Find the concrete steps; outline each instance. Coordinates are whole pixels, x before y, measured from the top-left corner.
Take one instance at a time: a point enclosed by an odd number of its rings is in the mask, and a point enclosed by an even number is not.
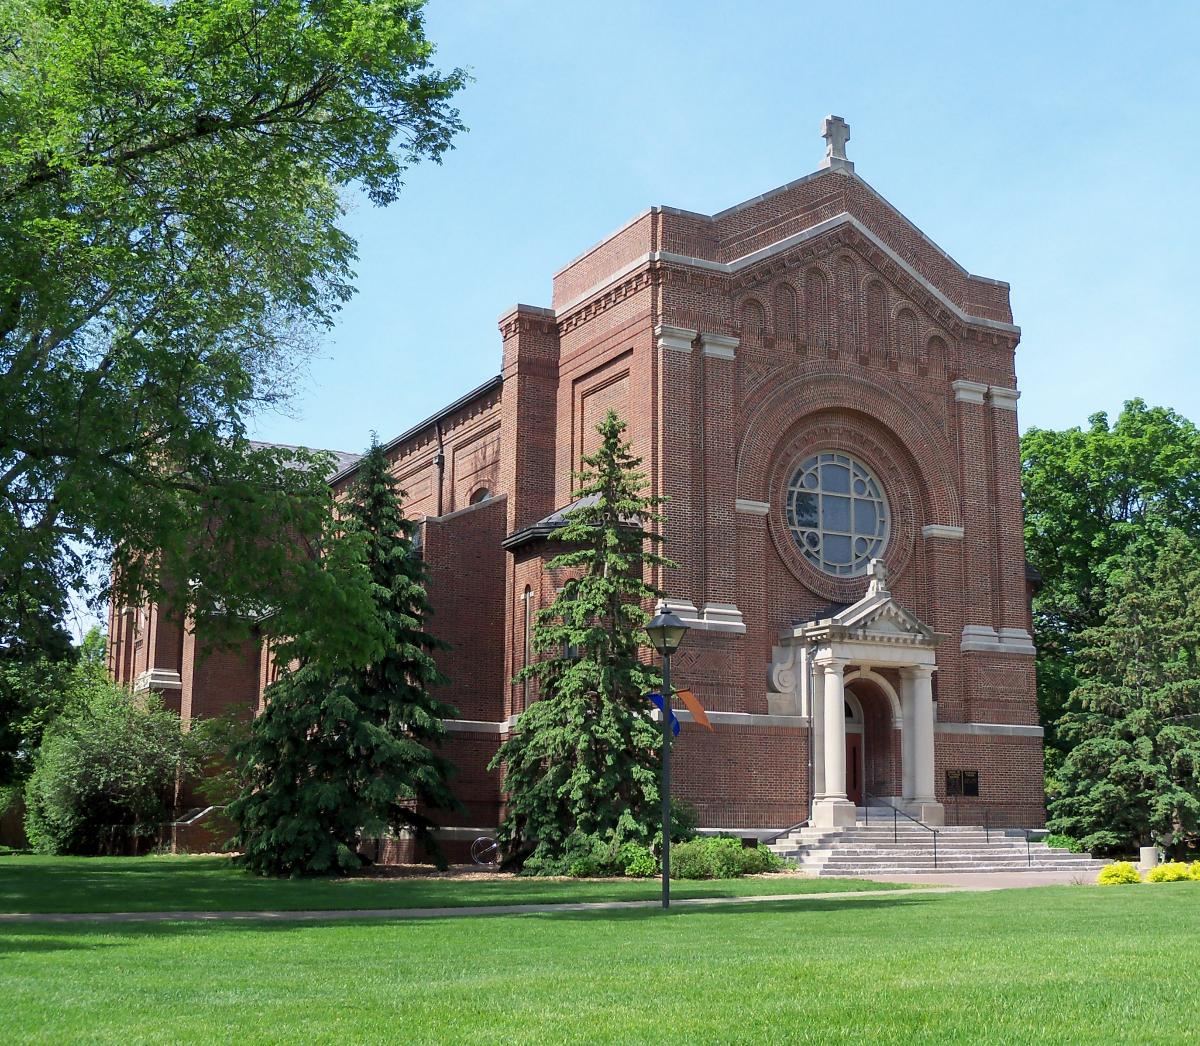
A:
[[[932,832],[914,823],[883,823],[886,813],[873,811],[869,823],[863,823],[860,810],[860,824],[840,829],[801,828],[773,841],[769,846],[779,855],[794,860],[801,869],[820,876],[887,874],[918,874],[1017,871],[1077,872],[1081,877],[1093,877],[1105,864],[1086,855],[1047,847],[1044,842],[1027,842],[1023,830],[985,829],[981,826],[950,826],[938,829],[936,865]]]

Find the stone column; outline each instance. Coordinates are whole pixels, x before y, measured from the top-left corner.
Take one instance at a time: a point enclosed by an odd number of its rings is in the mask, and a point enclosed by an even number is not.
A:
[[[914,798],[914,747],[913,742],[916,736],[914,720],[914,704],[912,678],[908,672],[901,672],[901,707],[902,717],[901,730],[902,798],[906,803]]]
[[[824,666],[811,666],[810,718],[812,738],[813,801],[824,799],[826,790],[825,781],[825,755],[824,751],[825,737],[824,724],[825,720],[824,707]],[[812,662],[806,658],[806,671]]]
[[[911,711],[912,737],[908,742],[909,750],[913,754],[911,812],[925,823],[936,825],[944,823],[944,809],[936,799],[935,780],[934,715],[932,687],[933,666],[915,666],[901,670],[905,691],[909,695]],[[905,722],[905,734],[910,725]]]
[[[856,824],[856,809],[846,796],[846,745],[844,679],[845,661],[837,658],[825,658],[817,663],[823,673],[824,699],[823,749],[824,753],[824,795],[814,806],[813,822],[816,827],[847,827]]]

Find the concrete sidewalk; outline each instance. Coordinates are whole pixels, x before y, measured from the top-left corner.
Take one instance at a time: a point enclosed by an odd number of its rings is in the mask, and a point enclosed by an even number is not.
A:
[[[520,904],[459,907],[276,911],[203,911],[96,913],[0,913],[0,926],[27,923],[147,923],[235,921],[302,922],[368,919],[401,920],[525,914],[543,914],[651,909],[660,907],[660,900],[632,901]],[[965,892],[961,887],[939,885],[916,889],[834,892],[730,897],[682,898],[671,902],[672,909],[694,907],[772,903],[856,900],[875,898],[901,899],[906,897]]]
[[[855,877],[883,883],[908,883],[924,887],[941,886],[955,887],[970,890],[988,890],[1056,885],[1095,885],[1095,872],[1089,871],[1081,875],[1078,871],[1034,871],[994,872],[957,872],[920,874],[874,875],[860,875]]]
[[[292,922],[339,921],[363,919],[400,920],[508,915],[614,911],[658,908],[660,900],[523,904],[452,907],[276,911],[197,911],[98,913],[0,913],[0,926],[27,923],[136,923],[246,921]],[[916,884],[916,889],[761,895],[733,897],[683,898],[672,901],[672,908],[685,908],[789,902],[814,902],[847,899],[898,898],[965,892],[986,892],[1016,888],[1078,884],[1079,877],[1070,872],[1028,872],[962,873],[898,876],[866,876],[873,881]]]

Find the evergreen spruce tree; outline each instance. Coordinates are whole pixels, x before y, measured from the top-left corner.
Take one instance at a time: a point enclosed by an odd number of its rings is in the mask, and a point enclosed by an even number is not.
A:
[[[1079,683],[1068,698],[1066,714],[1058,721],[1061,734],[1073,745],[1063,763],[1050,804],[1050,829],[1080,839],[1088,849],[1127,850],[1170,834],[1184,848],[1200,834],[1200,597],[1200,547],[1180,530],[1168,530],[1163,538],[1138,541],[1111,574],[1101,624],[1083,631],[1078,656]]]
[[[648,647],[646,606],[662,594],[644,579],[648,568],[673,565],[652,550],[661,537],[650,527],[663,519],[655,510],[663,499],[644,494],[646,479],[623,436],[626,425],[611,411],[597,428],[602,440],[597,452],[584,457],[575,504],[552,537],[567,547],[547,567],[570,575],[552,605],[538,613],[531,646],[541,656],[516,677],[536,681],[539,697],[518,719],[514,735],[501,746],[490,767],[503,769],[509,810],[498,837],[508,854],[525,854],[525,870],[545,874],[565,873],[573,860],[591,855],[599,845],[614,850],[626,842],[649,844],[659,831],[660,728],[650,720],[645,695],[659,685],[659,672],[639,656]]]
[[[401,495],[390,475],[383,450],[374,442],[358,468],[358,479],[343,507],[344,541],[359,541],[373,582],[374,609],[392,642],[385,656],[364,668],[327,663],[319,654],[297,665],[268,690],[264,712],[253,723],[249,739],[235,751],[244,790],[230,806],[244,863],[259,873],[279,875],[329,874],[359,867],[358,841],[407,828],[436,855],[441,856],[430,831],[434,824],[417,807],[450,809],[458,807],[446,783],[451,765],[433,750],[444,735],[443,720],[458,713],[432,693],[443,682],[432,653],[443,645],[424,629],[429,612],[423,563],[413,549],[414,523],[402,516]],[[320,652],[319,641],[297,644]]]

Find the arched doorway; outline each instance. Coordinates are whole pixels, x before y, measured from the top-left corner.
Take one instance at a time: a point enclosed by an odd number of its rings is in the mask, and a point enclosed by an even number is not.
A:
[[[862,806],[864,799],[865,765],[864,760],[864,737],[865,725],[863,709],[857,694],[848,688],[845,694],[846,773],[847,798],[857,806]]]
[[[900,778],[901,757],[899,738],[896,726],[900,719],[899,700],[890,682],[877,672],[866,668],[849,671],[846,676],[847,732],[847,797],[858,806],[863,806],[868,795],[881,799],[895,800],[901,795]]]

